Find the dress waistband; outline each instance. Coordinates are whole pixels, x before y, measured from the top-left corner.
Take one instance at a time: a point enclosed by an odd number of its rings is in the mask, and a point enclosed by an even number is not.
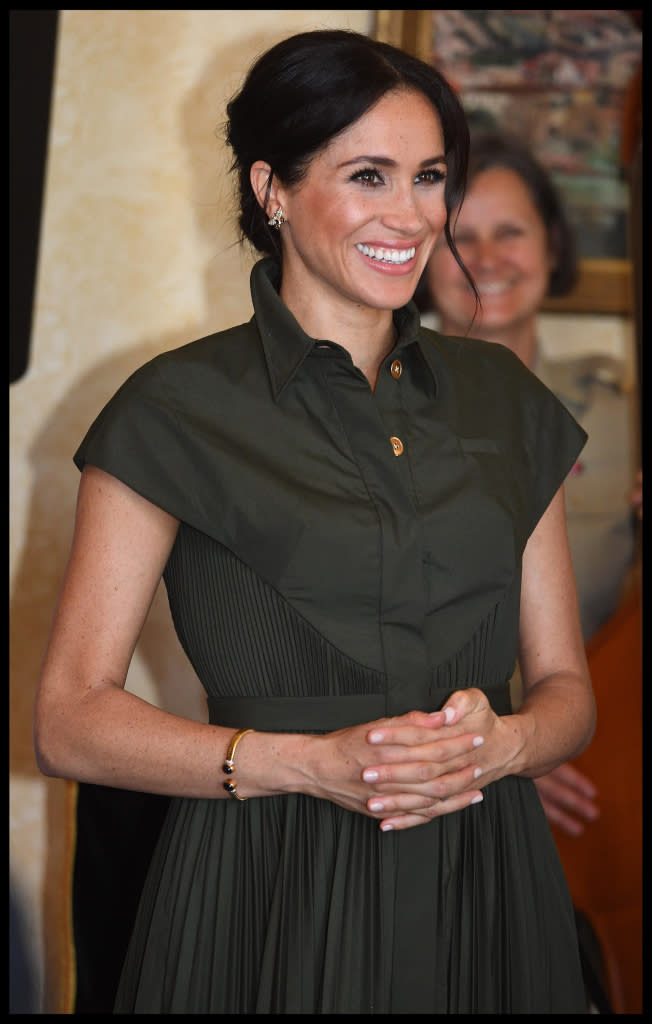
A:
[[[431,690],[426,697],[400,710],[396,709],[396,697],[392,699],[392,712],[388,711],[387,695],[383,693],[331,696],[281,697],[208,697],[209,723],[234,728],[253,728],[261,731],[280,732],[327,732],[404,713],[418,708],[427,711],[439,710],[456,688]],[[509,682],[483,689],[494,711],[499,715],[510,714],[512,710]]]

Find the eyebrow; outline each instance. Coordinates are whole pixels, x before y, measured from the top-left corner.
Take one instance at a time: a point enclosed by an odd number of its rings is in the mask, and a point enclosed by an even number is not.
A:
[[[367,163],[377,165],[383,167],[396,167],[398,162],[391,158],[382,156],[366,155],[363,154],[346,161],[342,162],[339,166],[343,168],[354,164],[363,163]],[[445,155],[437,155],[437,156],[424,160],[417,166],[424,168],[440,163],[447,163]]]

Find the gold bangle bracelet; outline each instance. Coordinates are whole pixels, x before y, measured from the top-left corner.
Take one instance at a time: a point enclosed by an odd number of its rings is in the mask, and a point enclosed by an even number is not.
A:
[[[234,757],[237,746],[241,739],[247,734],[255,730],[248,728],[236,731],[232,737],[226,752],[225,760],[221,768],[225,774],[230,775],[235,771],[235,766]],[[234,780],[229,780],[223,783],[223,788],[235,799],[239,801],[244,802],[247,798],[239,796],[237,792],[237,786]]]

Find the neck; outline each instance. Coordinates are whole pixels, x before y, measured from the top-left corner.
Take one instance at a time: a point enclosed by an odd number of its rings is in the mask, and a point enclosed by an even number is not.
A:
[[[338,308],[334,305],[325,310],[317,304],[312,304],[302,296],[290,293],[281,284],[280,295],[303,329],[311,338],[329,340],[340,345],[350,353],[353,362],[365,375],[374,391],[382,362],[396,345],[396,332],[393,321],[392,311],[361,306],[353,308],[350,303],[345,307]]]

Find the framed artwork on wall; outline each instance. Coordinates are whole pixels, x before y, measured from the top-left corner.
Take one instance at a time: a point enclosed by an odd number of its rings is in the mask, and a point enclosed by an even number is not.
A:
[[[395,44],[439,68],[457,91],[467,111],[471,127],[505,127],[525,138],[558,185],[577,235],[580,260],[580,280],[571,295],[546,302],[547,309],[593,313],[630,313],[633,307],[633,292],[631,252],[632,218],[629,175],[624,149],[631,109],[631,94],[642,64],[642,32],[634,12],[618,10],[544,11],[440,10],[432,11],[376,11],[376,37]]]

